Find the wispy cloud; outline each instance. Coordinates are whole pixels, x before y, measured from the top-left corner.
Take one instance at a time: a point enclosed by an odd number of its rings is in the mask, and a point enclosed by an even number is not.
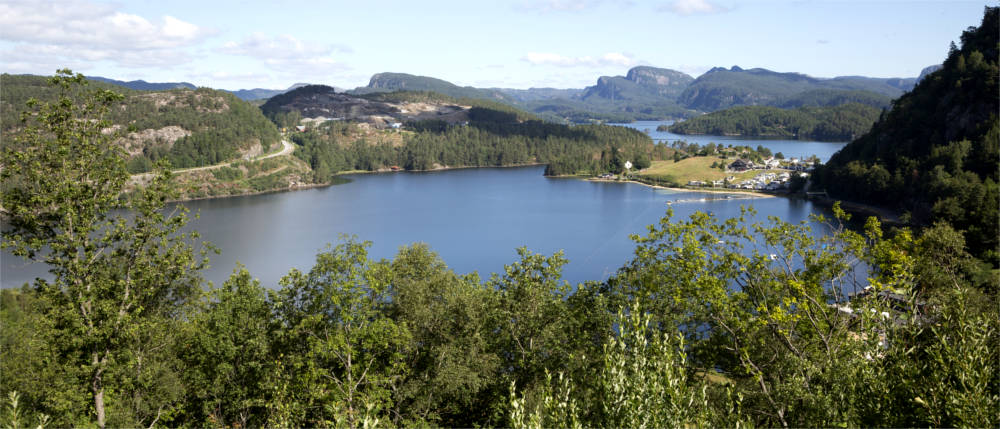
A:
[[[701,14],[712,14],[725,12],[729,9],[715,3],[705,0],[676,0],[660,8],[660,10],[674,13],[680,15],[685,16]]]
[[[55,71],[44,69],[54,63],[70,65],[105,61],[124,67],[170,67],[190,60],[191,56],[185,49],[196,45],[216,32],[212,29],[201,27],[172,16],[151,20],[141,16],[122,12],[106,4],[99,4],[84,0],[54,1],[37,0],[15,1],[0,3],[0,38],[15,45],[0,54],[8,69],[28,72]]]
[[[336,72],[340,72],[350,69],[347,65],[335,59],[335,54],[353,52],[350,48],[342,45],[317,43],[300,40],[290,35],[268,36],[261,33],[255,33],[238,42],[231,41],[226,43],[219,49],[220,53],[254,58],[273,70],[286,74],[293,74],[314,77],[323,77]]]
[[[617,66],[628,67],[639,64],[639,61],[629,54],[620,53],[616,52],[606,53],[598,57],[585,56],[575,57],[551,53],[530,52],[521,59],[533,65],[548,65],[562,67],[583,67],[606,66]]]

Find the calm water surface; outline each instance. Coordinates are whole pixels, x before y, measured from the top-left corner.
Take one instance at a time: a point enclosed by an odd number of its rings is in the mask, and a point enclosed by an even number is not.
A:
[[[637,129],[646,133],[656,142],[663,142],[670,143],[680,140],[705,145],[711,142],[718,144],[740,146],[748,146],[755,149],[758,145],[768,148],[774,153],[782,152],[786,158],[796,157],[803,158],[815,155],[824,163],[837,151],[847,144],[846,142],[821,142],[802,140],[764,140],[725,136],[695,135],[681,135],[655,129],[660,125],[672,125],[674,121],[637,121],[629,124],[613,124]]]
[[[667,200],[687,200],[673,205],[676,219],[700,209],[724,218],[738,215],[741,205],[753,204],[762,220],[771,214],[794,223],[819,210],[807,201],[782,198],[720,199],[720,195],[655,189],[635,184],[590,182],[574,179],[556,179],[543,177],[544,166],[531,167],[466,169],[423,173],[389,173],[351,176],[351,183],[323,188],[255,196],[196,201],[183,203],[201,216],[189,225],[221,249],[222,254],[213,256],[206,278],[218,284],[226,279],[239,261],[267,287],[273,287],[292,267],[307,270],[327,243],[337,244],[340,234],[355,234],[359,239],[373,241],[369,256],[391,259],[402,245],[424,241],[457,273],[478,271],[484,279],[517,259],[516,248],[523,246],[536,253],[551,254],[562,249],[570,262],[564,269],[564,278],[573,283],[604,279],[632,257],[634,246],[627,235],[646,232],[646,226],[657,222],[665,213]],[[4,252],[0,279],[3,287],[15,287],[45,273],[44,267],[26,264]]]

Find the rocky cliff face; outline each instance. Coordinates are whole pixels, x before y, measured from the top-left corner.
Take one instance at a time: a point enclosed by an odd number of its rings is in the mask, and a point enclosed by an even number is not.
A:
[[[418,77],[399,73],[377,73],[372,76],[369,81],[368,88],[377,89],[399,90],[410,89],[408,83]]]
[[[585,99],[596,97],[612,100],[635,100],[651,101],[655,99],[665,99],[671,102],[695,79],[684,73],[673,70],[642,66],[631,68],[625,77],[619,76],[603,76],[598,79],[596,85],[586,88],[581,98]]]
[[[929,66],[921,70],[920,75],[916,78],[916,83],[918,83],[930,74],[939,70],[943,67],[940,63],[936,65]]]
[[[631,68],[625,78],[641,86],[655,90],[659,95],[676,97],[695,79],[684,73],[673,70],[643,66]]]

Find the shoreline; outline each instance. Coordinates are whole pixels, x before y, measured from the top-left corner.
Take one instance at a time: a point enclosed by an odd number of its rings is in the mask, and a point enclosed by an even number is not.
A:
[[[548,165],[546,163],[536,162],[532,163],[495,166],[444,166],[437,168],[422,170],[409,170],[401,169],[393,171],[394,170],[387,169],[372,171],[361,171],[355,170],[335,173],[334,175],[337,176],[355,174],[371,174],[394,173],[422,173],[451,170],[488,168],[513,168]]]
[[[672,187],[660,185],[655,185],[632,179],[628,180],[614,180],[594,178],[588,178],[583,180],[595,182],[626,183],[632,183],[656,189],[662,189],[683,192],[698,192],[707,193],[728,194],[753,196],[757,198],[775,198],[780,195],[746,190],[735,190],[712,188],[688,188]]]
[[[375,171],[347,171],[335,173],[333,176],[346,182],[339,182],[335,180],[327,182],[298,185],[291,187],[274,189],[254,192],[222,195],[187,198],[175,199],[166,201],[169,203],[179,203],[189,201],[196,201],[251,196],[275,193],[288,192],[333,186],[345,183],[350,180],[341,176],[356,175],[400,173],[428,173],[440,171],[466,169],[489,168],[513,168],[547,165],[543,163],[531,163],[529,164],[523,164],[499,166],[456,166],[444,167],[426,170],[403,170],[393,171],[389,170]]]
[[[218,199],[232,198],[261,195],[273,193],[290,192],[325,187],[335,185],[339,183],[327,182],[329,183],[324,183],[300,185],[286,188],[268,190],[246,193],[211,196],[202,197],[186,198],[165,201],[168,203],[180,203],[190,201],[196,201]]]
[[[841,209],[850,214],[862,215],[866,219],[873,216],[879,219],[880,222],[887,225],[897,225],[901,226],[907,224],[900,220],[898,213],[889,209],[868,204],[844,200],[838,200],[827,197],[809,197],[808,200],[816,204],[826,207],[832,207],[834,203],[839,202]]]

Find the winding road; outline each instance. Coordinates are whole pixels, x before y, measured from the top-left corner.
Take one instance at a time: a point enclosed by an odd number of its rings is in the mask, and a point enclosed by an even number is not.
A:
[[[281,140],[282,150],[277,152],[265,155],[253,159],[250,161],[258,161],[279,156],[290,154],[294,151],[295,145],[283,139]],[[232,160],[212,165],[182,169],[172,170],[173,173],[180,173],[218,169],[229,165],[240,160]],[[132,175],[131,178],[133,182],[144,182],[148,180],[153,173],[142,173]]]

